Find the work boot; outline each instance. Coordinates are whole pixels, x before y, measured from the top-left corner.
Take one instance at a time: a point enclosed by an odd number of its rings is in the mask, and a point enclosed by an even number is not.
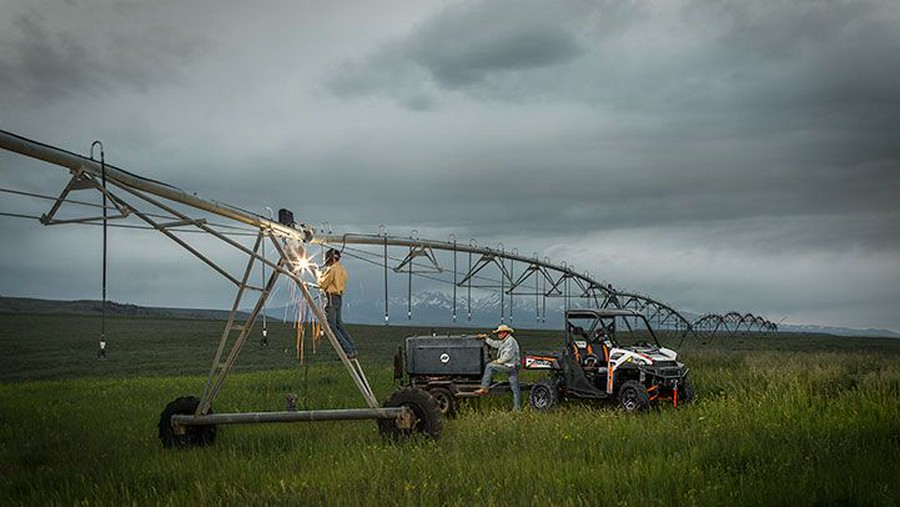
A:
[[[480,387],[474,391],[472,392],[475,394],[479,396],[484,396],[489,394],[490,390],[486,388],[482,387]]]

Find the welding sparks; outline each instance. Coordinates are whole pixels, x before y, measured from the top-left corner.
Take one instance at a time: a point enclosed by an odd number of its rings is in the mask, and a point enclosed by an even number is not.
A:
[[[306,273],[315,275],[318,271],[318,267],[307,254],[303,245],[298,243],[299,244],[292,245],[294,254],[291,259],[293,266],[293,271],[299,275]]]
[[[306,273],[312,274],[312,275],[317,277],[319,272],[318,266],[307,257],[303,256],[296,260],[294,264],[295,272],[299,274]]]

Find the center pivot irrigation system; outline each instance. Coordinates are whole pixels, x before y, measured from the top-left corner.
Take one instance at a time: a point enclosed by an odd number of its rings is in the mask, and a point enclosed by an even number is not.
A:
[[[280,209],[278,220],[201,197],[164,183],[148,179],[105,163],[101,144],[100,160],[87,157],[0,130],[0,148],[69,169],[72,178],[56,198],[5,189],[12,193],[53,199],[51,210],[39,217],[2,213],[8,216],[39,219],[43,225],[102,224],[104,228],[104,305],[105,291],[106,226],[111,222],[137,218],[141,224],[119,226],[158,230],[234,284],[237,293],[200,397],[181,397],[170,403],[160,415],[160,437],[166,446],[208,445],[215,439],[215,426],[222,424],[368,419],[376,419],[382,433],[390,437],[421,433],[437,438],[443,425],[434,398],[419,389],[401,388],[380,405],[358,360],[346,356],[310,287],[315,287],[309,245],[325,245],[342,250],[345,255],[377,265],[385,271],[385,324],[389,321],[387,287],[388,271],[408,275],[408,318],[412,311],[412,275],[453,284],[453,321],[457,322],[457,290],[466,290],[465,319],[472,320],[472,288],[497,290],[501,298],[501,321],[513,316],[514,297],[533,297],[536,320],[546,319],[546,298],[562,298],[566,307],[627,308],[644,314],[653,326],[682,335],[726,333],[774,332],[778,326],[750,314],[706,315],[693,324],[669,306],[645,296],[615,289],[563,263],[519,255],[517,251],[479,246],[472,240],[466,243],[420,239],[416,234],[406,238],[377,234],[337,234],[294,222],[292,212]],[[367,408],[245,413],[212,413],[211,408],[279,279],[287,279],[296,289],[364,399]],[[207,249],[188,239],[192,233],[223,243],[247,259],[243,270],[233,274]],[[64,205],[92,205],[71,198],[72,193],[85,190],[99,191],[102,196],[102,216],[61,217]],[[240,323],[242,300],[251,301],[256,295],[251,313]],[[274,260],[265,254],[265,244],[274,246]],[[262,273],[260,285],[251,282],[257,269]],[[403,256],[390,255],[390,249],[403,251]]]

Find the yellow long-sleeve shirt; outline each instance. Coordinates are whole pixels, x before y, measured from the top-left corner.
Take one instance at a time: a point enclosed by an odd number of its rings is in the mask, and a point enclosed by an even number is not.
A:
[[[317,281],[320,288],[329,295],[342,295],[345,289],[346,283],[349,277],[346,269],[338,262],[334,262],[321,273]]]

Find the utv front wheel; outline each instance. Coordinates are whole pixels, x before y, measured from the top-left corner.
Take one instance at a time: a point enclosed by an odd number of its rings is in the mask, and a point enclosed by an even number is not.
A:
[[[684,377],[682,381],[681,386],[679,387],[677,396],[678,396],[677,400],[679,404],[687,404],[693,401],[695,394],[693,385],[689,378]]]
[[[624,411],[630,413],[644,411],[649,408],[649,397],[645,388],[641,383],[632,380],[624,382],[619,390],[618,397],[619,404]]]
[[[547,380],[542,380],[533,385],[530,392],[530,402],[533,408],[537,410],[548,410],[556,406],[559,402],[559,392],[555,382]]]

